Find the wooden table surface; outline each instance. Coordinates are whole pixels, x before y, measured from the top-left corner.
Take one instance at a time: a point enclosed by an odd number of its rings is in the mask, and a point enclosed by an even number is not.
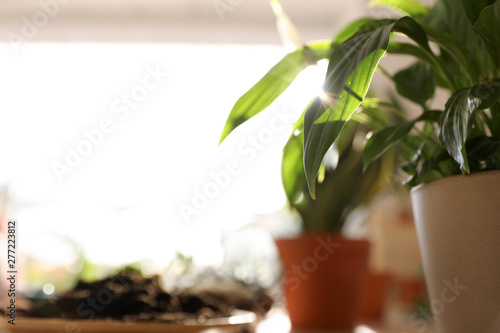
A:
[[[16,326],[6,325],[5,321],[0,322],[0,333],[104,333],[206,333],[236,333],[249,332],[245,328],[249,324],[243,324],[235,322],[203,327],[199,326],[191,326],[170,324],[152,323],[108,323],[88,321],[55,320],[45,319],[40,323],[36,323],[37,319],[27,319],[20,317],[16,319]],[[256,333],[436,333],[435,329],[432,325],[422,324],[413,326],[403,323],[393,323],[389,324],[375,323],[365,323],[359,326],[353,331],[316,330],[291,328],[290,321],[286,311],[282,309],[273,309],[268,315],[266,319],[262,320],[257,326],[253,325]]]

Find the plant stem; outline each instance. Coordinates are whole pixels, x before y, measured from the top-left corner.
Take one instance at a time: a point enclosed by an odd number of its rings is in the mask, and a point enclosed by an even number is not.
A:
[[[470,174],[470,168],[469,164],[466,149],[464,144],[461,149],[461,154],[464,160],[464,166],[462,169],[462,173],[465,174]]]
[[[390,80],[392,81],[390,82],[394,82],[394,78],[379,64],[377,67],[377,69],[379,69],[382,74]]]
[[[426,51],[430,56],[430,58],[434,64],[437,69],[439,69],[440,73],[447,82],[453,92],[457,92],[458,88],[449,74],[446,70],[442,65],[439,60],[432,51],[427,51],[426,49]]]

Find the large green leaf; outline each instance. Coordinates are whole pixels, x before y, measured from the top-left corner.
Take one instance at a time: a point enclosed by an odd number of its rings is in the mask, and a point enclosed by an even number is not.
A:
[[[425,108],[426,101],[434,95],[436,84],[435,78],[429,65],[419,62],[417,62],[412,65],[400,71],[394,75],[394,80],[398,93]]]
[[[462,0],[463,4],[463,5],[471,23],[475,24],[482,10],[486,7],[494,3],[496,1],[494,0]]]
[[[316,63],[317,60],[328,58],[330,47],[330,41],[319,41],[313,42],[304,47],[298,49],[285,57],[277,64],[258,82],[242,96],[238,99],[230,113],[227,120],[221,136],[220,143],[237,127],[265,109],[278,97],[282,94],[295,79],[299,73],[309,66]]]
[[[405,43],[390,41],[389,46],[387,52],[391,54],[405,55],[409,55],[414,57],[430,65],[433,70],[438,84],[443,83],[448,88],[452,88],[452,84],[449,84],[449,80],[444,74],[439,64],[433,56],[425,50],[415,45]]]
[[[293,207],[303,192],[302,192],[306,185],[306,182],[302,160],[303,152],[303,143],[304,139],[303,130],[298,133],[293,133],[284,148],[281,167],[281,174],[283,187],[289,203]]]
[[[349,24],[340,31],[336,36],[333,42],[333,45],[338,45],[344,42],[358,32],[361,28],[366,26],[366,25],[371,23],[376,22],[376,20],[368,18],[361,18]]]
[[[411,121],[404,122],[384,129],[374,133],[368,138],[363,151],[363,160],[365,168],[373,161],[378,158],[397,142],[408,135],[413,128],[416,122],[421,121],[437,121],[441,112],[439,111],[427,111],[417,118]]]
[[[431,12],[429,19],[431,20],[430,24],[438,31],[451,34],[460,40],[467,48],[471,54],[475,54],[477,52],[478,42],[478,36],[473,30],[467,14],[461,1],[453,0],[438,0]]]
[[[302,159],[303,153],[303,144],[304,140],[303,127],[305,110],[299,119],[294,123],[294,127],[292,133],[283,150],[281,169],[282,184],[289,203],[291,207],[294,207],[296,203],[306,186],[306,181]]]
[[[475,83],[477,69],[475,64],[468,49],[464,43],[459,39],[450,33],[440,31],[429,26],[422,26],[427,35],[430,41],[436,42],[438,45],[448,52],[451,57],[461,66],[457,67],[462,70],[469,80],[469,86]]]
[[[481,35],[486,43],[488,49],[494,62],[498,65],[500,64],[500,1],[496,1],[495,3],[485,8],[481,12],[476,22],[473,27],[476,32]]]
[[[369,7],[382,6],[388,7],[398,11],[404,15],[415,17],[426,15],[429,13],[429,8],[420,2],[415,0],[407,0],[403,1],[399,0],[373,0],[368,3]]]
[[[478,85],[465,89],[459,91],[451,96],[445,105],[445,109],[439,120],[439,130],[438,137],[440,142],[448,152],[459,164],[462,172],[466,173],[470,172],[465,145],[466,140],[472,128],[477,110],[487,108],[493,105],[500,97],[500,82],[495,81]]]
[[[304,166],[310,193],[313,198],[315,197],[315,181],[324,157],[327,151],[339,135],[343,127],[360,104],[366,94],[378,63],[387,50],[389,39],[391,32],[399,32],[408,36],[428,52],[430,52],[425,33],[421,28],[419,24],[409,17],[405,17],[391,23],[387,20],[382,20],[379,25],[370,24],[371,30],[363,29],[355,35],[333,49],[330,59],[324,86],[325,96],[316,98],[306,112],[304,122]]]
[[[325,174],[323,180],[317,183],[318,199],[313,201],[307,194],[307,187],[302,160],[303,148],[303,116],[296,122],[293,133],[284,147],[282,165],[282,181],[290,206],[296,209],[303,219],[303,228],[307,231],[329,230],[336,232],[340,232],[347,216],[352,209],[365,202],[367,198],[374,194],[376,182],[379,178],[375,173],[376,168],[372,168],[363,174],[362,169],[361,154],[353,148],[353,140],[356,133],[362,134],[357,123],[352,123],[345,129],[342,138],[335,143],[335,151],[342,163],[333,163],[322,168]]]
[[[439,121],[439,140],[453,158],[459,163],[461,170],[465,173],[470,173],[470,169],[465,150],[465,141],[472,127],[477,109],[479,105],[479,101],[470,95],[470,89],[465,89],[453,95],[447,102],[445,106],[445,110]]]

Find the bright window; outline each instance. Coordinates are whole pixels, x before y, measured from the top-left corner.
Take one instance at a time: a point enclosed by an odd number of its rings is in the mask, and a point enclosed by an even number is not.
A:
[[[237,43],[239,30],[232,30],[246,11],[258,18],[261,12],[248,2],[222,21],[211,4],[200,11],[182,12],[187,15],[213,15],[216,23],[193,25],[196,17],[188,21],[170,22],[164,27],[166,36],[177,36],[170,42],[139,42],[141,34],[148,41],[159,39],[158,16],[151,25],[145,24],[148,12],[142,12],[142,19],[123,30],[117,22],[96,16],[96,27],[83,20],[64,18],[64,11],[87,14],[92,5],[76,1],[63,8],[30,39],[13,48],[11,32],[22,36],[24,19],[31,20],[43,9],[35,2],[25,8],[13,4],[12,15],[3,14],[5,21],[0,49],[0,88],[3,93],[0,102],[0,179],[11,196],[11,216],[19,221],[19,243],[22,251],[48,264],[72,265],[77,255],[71,244],[78,244],[92,262],[117,265],[147,259],[159,267],[168,264],[176,250],[193,256],[197,262],[205,264],[220,263],[222,258],[220,245],[223,233],[253,222],[258,214],[272,213],[286,205],[280,178],[280,152],[296,119],[321,83],[324,74],[316,67],[302,74],[302,78],[264,114],[260,115],[234,133],[219,147],[219,137],[228,114],[237,98],[262,77],[268,69],[287,53],[279,43],[270,9],[264,17],[267,23],[244,21],[247,37],[255,33],[254,40],[265,39],[267,44]],[[317,32],[325,26],[312,28],[302,19],[307,36],[319,37]],[[115,30],[118,43],[89,42],[89,35],[109,41]],[[339,24],[349,19],[342,9],[332,13],[341,18]],[[193,42],[191,36],[207,36],[208,42]],[[177,33],[185,34],[190,42],[183,43]],[[111,2],[103,8],[113,13]],[[125,17],[128,12],[123,9],[117,12]],[[321,34],[327,38],[332,34],[325,30]],[[295,14],[302,12],[294,5]],[[328,15],[320,10],[315,14]]]

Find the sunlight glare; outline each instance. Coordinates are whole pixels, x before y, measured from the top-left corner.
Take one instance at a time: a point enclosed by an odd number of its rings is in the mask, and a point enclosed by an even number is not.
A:
[[[358,326],[355,331],[355,333],[375,333],[377,332],[371,329],[366,326],[362,325],[364,326]]]
[[[42,289],[45,294],[48,295],[52,295],[54,293],[55,289],[54,285],[50,283],[46,283],[43,287]]]
[[[282,333],[289,333],[291,329],[291,323],[289,318],[285,311],[278,309],[273,309],[268,316],[268,318],[264,320],[259,324],[257,328],[256,333],[263,333],[267,332]]]
[[[314,96],[318,96],[323,97],[325,94],[322,87],[327,69],[328,65],[328,61],[325,59],[318,61],[317,65],[311,66],[307,68],[302,72],[298,76],[296,80],[296,88],[301,92],[299,93],[310,97]]]

